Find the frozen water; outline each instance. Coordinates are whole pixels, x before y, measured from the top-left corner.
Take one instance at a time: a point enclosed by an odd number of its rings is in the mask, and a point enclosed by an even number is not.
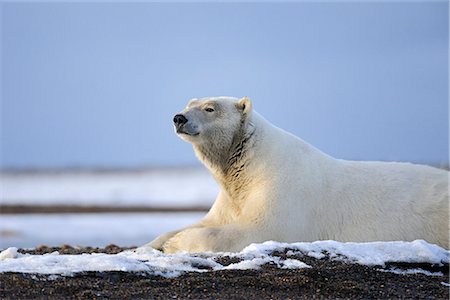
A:
[[[40,245],[57,246],[64,244],[83,246],[105,246],[109,244],[116,244],[122,246],[138,246],[149,242],[160,234],[188,226],[202,218],[205,213],[191,212],[193,213],[127,213],[83,214],[32,214],[0,215],[0,248],[5,248],[13,246],[24,248],[32,248]]]
[[[203,168],[169,168],[165,169],[152,169],[140,171],[73,171],[51,172],[0,172],[0,204],[55,205],[76,205],[121,206],[175,207],[211,206],[219,190],[217,185],[210,174]]]
[[[163,168],[157,169],[122,171],[68,171],[0,172],[0,205],[55,205],[131,207],[135,206],[183,208],[198,207],[210,207],[218,192],[218,187],[209,173],[203,168]],[[103,246],[113,243],[123,246],[140,245],[150,241],[161,233],[181,228],[193,223],[202,217],[205,213],[185,213],[163,214],[151,213],[109,214],[36,214],[0,215],[0,249],[12,246],[25,247],[35,247],[42,244],[53,246],[64,244],[87,246]]]

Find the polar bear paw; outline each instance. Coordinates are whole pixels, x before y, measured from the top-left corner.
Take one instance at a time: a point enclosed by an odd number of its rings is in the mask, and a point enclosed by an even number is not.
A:
[[[229,228],[215,227],[202,227],[200,228],[192,228],[186,229],[178,233],[168,240],[162,245],[162,249],[165,253],[188,252],[212,252],[235,251],[239,251],[244,246],[240,244],[239,234],[234,230],[230,230]]]

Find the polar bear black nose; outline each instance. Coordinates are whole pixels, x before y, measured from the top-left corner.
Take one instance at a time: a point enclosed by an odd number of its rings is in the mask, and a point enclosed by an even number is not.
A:
[[[182,125],[184,124],[188,121],[185,116],[181,114],[177,114],[176,116],[175,114],[173,121],[175,125]]]

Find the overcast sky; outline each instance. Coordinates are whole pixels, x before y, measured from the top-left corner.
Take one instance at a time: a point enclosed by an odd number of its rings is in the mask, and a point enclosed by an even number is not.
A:
[[[295,134],[327,153],[339,158],[362,160],[391,160],[434,163],[448,163],[448,1],[411,2],[271,3],[248,4],[165,3],[1,3],[2,112],[1,121],[2,167],[119,167],[179,165],[198,164],[191,147],[173,133],[171,121],[174,114],[182,109],[191,97],[228,95],[239,97],[247,95],[253,100],[254,108],[274,124]]]

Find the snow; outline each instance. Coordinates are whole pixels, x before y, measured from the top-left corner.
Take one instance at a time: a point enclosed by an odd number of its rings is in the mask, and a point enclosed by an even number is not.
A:
[[[0,253],[0,261],[2,261],[9,258],[16,258],[18,255],[18,249],[15,247],[11,247],[5,250]]]
[[[329,254],[330,258],[335,259],[342,259],[370,266],[376,265],[383,266],[388,262],[395,262],[426,263],[436,264],[449,263],[449,251],[446,250],[436,245],[427,243],[423,240],[416,240],[412,242],[394,241],[390,242],[344,243],[333,241],[320,241],[308,243],[295,243],[291,244],[269,241],[262,244],[251,244],[242,251],[245,253],[260,253],[258,252],[270,253],[276,251],[281,251],[287,248],[295,252],[295,250],[316,258],[322,258],[326,256],[325,253]]]
[[[279,264],[280,260],[278,257],[274,257],[265,256],[261,257],[255,257],[251,259],[244,260],[240,262],[231,264],[225,267],[224,269],[231,270],[243,270],[254,269],[258,269],[263,265],[271,262]]]
[[[429,276],[444,276],[442,272],[432,272],[418,268],[407,269],[405,269],[392,268],[387,270],[379,269],[377,270],[384,272],[390,272],[396,274],[404,275],[415,274],[423,274]]]
[[[41,274],[66,275],[72,275],[79,272],[98,271],[110,271],[143,272],[166,277],[175,277],[187,272],[205,272],[209,270],[236,270],[259,269],[262,265],[272,262],[283,268],[297,269],[301,268],[310,267],[303,263],[292,264],[292,259],[284,260],[261,253],[256,253],[250,258],[247,254],[245,258],[238,253],[223,253],[199,255],[185,254],[166,254],[148,247],[141,247],[134,250],[126,251],[115,255],[96,253],[92,254],[70,255],[61,255],[57,252],[41,255],[34,255],[17,253],[17,249],[11,248],[2,251],[8,253],[0,262],[0,272],[15,272]],[[224,266],[215,261],[220,255],[230,255],[246,259],[241,262]]]
[[[86,171],[8,172],[4,171],[0,173],[0,204],[43,205],[75,205],[122,206],[175,207],[211,206],[219,190],[217,185],[205,168],[163,168],[132,171]]]
[[[263,265],[269,263],[273,264],[280,268],[291,269],[311,268],[306,264],[289,256],[285,259],[271,255],[273,251],[281,251],[292,254],[304,254],[315,257],[318,253],[326,253],[330,258],[367,265],[384,265],[388,262],[426,263],[441,264],[449,262],[449,251],[421,240],[410,242],[341,243],[334,241],[320,241],[309,243],[279,243],[271,241],[260,244],[252,244],[239,253],[166,254],[148,247],[142,247],[113,255],[103,254],[61,255],[57,252],[43,255],[19,254],[16,248],[9,248],[0,253],[0,272],[16,272],[55,275],[72,275],[76,273],[90,271],[113,271],[140,272],[167,277],[175,277],[188,272],[203,272],[225,270],[237,270],[258,269]],[[240,262],[224,266],[217,262],[219,256],[226,256],[240,258]],[[435,276],[440,274],[430,273],[420,269],[403,270],[404,274],[419,273]]]
[[[163,233],[185,227],[194,223],[202,218],[205,213],[198,212],[182,213],[115,213],[93,214],[34,214],[0,215],[0,249],[14,246],[22,248],[33,248],[43,244],[50,246],[59,246],[63,244],[78,246],[90,246],[103,247],[109,244],[115,244],[123,246],[139,246],[147,243]]]
[[[284,269],[295,269],[306,268],[310,268],[312,267],[308,265],[303,262],[300,261],[296,259],[287,259],[284,261],[284,265],[281,267]]]

